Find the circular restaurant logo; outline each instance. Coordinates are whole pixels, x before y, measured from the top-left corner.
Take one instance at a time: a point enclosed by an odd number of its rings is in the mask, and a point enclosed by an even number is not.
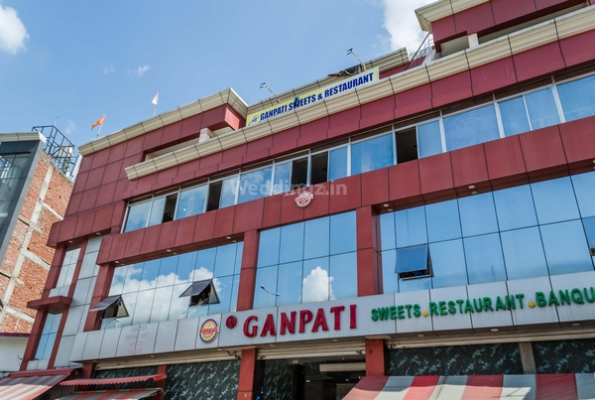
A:
[[[307,207],[312,201],[314,197],[313,193],[312,193],[308,191],[304,191],[294,199],[295,202],[298,207],[303,208]]]
[[[212,319],[207,319],[201,326],[199,332],[200,338],[203,342],[208,343],[212,342],[216,337],[218,333],[218,325],[216,321]]]

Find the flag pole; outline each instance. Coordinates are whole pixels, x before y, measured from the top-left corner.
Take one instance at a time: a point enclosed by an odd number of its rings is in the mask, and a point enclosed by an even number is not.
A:
[[[103,124],[101,124],[97,134],[97,139],[99,138],[100,134]]]

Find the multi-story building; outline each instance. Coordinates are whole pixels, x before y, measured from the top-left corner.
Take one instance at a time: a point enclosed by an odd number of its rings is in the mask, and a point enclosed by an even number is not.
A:
[[[433,35],[433,45],[410,57],[404,49],[248,107],[231,88],[80,147],[84,156],[65,219],[53,226],[48,244],[57,250],[43,296],[29,305],[39,310],[20,373],[9,379],[65,379],[77,367],[80,375],[60,384],[82,393],[64,399],[93,399],[102,388],[117,390],[101,398],[140,398],[154,394],[170,399],[312,399],[373,398],[383,390],[391,398],[500,398],[591,398],[595,390],[594,370],[595,268],[595,45],[595,5],[583,0],[442,0],[415,11],[422,27]]]
[[[26,307],[29,301],[38,299],[41,295],[55,250],[46,246],[52,224],[63,219],[72,187],[72,173],[75,165],[73,145],[67,146],[66,140],[57,129],[51,130],[49,126],[45,131],[45,135],[37,131],[28,133],[0,134],[0,355],[0,373],[18,371],[35,318],[35,311]]]

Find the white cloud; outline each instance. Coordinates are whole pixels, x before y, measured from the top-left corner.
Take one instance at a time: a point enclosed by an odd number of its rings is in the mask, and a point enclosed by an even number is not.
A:
[[[331,300],[335,299],[332,288],[332,282],[334,278],[329,276],[327,271],[318,266],[316,268],[312,269],[307,277],[303,279],[303,303],[311,302],[315,302]]]
[[[0,51],[5,51],[9,53],[15,54],[19,51],[25,49],[24,42],[29,36],[23,23],[20,19],[15,9],[8,7],[4,7],[0,4]]]
[[[69,135],[73,133],[77,130],[75,122],[71,120],[68,120],[66,126],[65,130],[64,130],[67,135]]]
[[[406,47],[408,52],[412,53],[416,51],[427,33],[422,31],[417,20],[414,10],[437,0],[382,0],[384,8],[384,19],[383,26],[388,32],[390,36],[389,41],[389,46],[391,50],[395,50]]]
[[[132,76],[141,77],[151,68],[150,65],[146,64],[142,66],[140,66],[134,70],[128,70],[128,74]]]
[[[108,74],[115,72],[115,68],[111,65],[108,65],[103,68],[103,73],[107,75]]]

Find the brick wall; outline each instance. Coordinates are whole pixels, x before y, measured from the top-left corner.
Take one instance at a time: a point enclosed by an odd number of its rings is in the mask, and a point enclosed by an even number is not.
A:
[[[30,333],[35,315],[35,311],[26,307],[28,301],[40,298],[47,278],[48,272],[55,250],[46,246],[51,225],[63,218],[72,189],[72,183],[61,173],[55,169],[47,154],[42,153],[29,187],[25,188],[27,192],[25,200],[19,213],[19,217],[8,248],[4,258],[0,264],[0,297],[5,305],[4,312],[0,316],[0,332],[7,333]]]

